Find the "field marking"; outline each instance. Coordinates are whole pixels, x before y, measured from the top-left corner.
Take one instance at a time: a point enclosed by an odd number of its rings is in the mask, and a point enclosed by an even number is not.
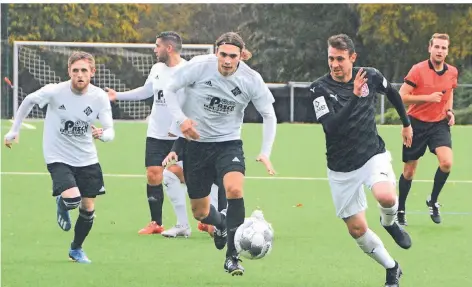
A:
[[[24,123],[23,121],[22,126],[23,126],[27,129],[32,129],[32,130],[36,129],[36,127],[30,124]],[[14,123],[14,120],[8,120],[12,123]]]
[[[264,180],[290,180],[313,181],[326,181],[329,179],[322,177],[288,177],[276,176],[272,177],[264,176],[246,176],[245,179]],[[45,172],[1,172],[2,175],[31,175],[42,176],[49,175],[49,173]],[[141,174],[104,174],[105,177],[131,178],[143,178],[147,176],[145,174],[139,175]],[[448,180],[447,183],[455,184],[457,183],[472,184],[472,180]],[[434,180],[428,180],[414,179],[414,182],[432,183]]]

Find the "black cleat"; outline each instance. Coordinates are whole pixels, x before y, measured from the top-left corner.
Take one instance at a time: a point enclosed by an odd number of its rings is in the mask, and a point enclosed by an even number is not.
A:
[[[218,229],[215,226],[214,233],[214,241],[215,247],[219,250],[223,249],[225,246],[227,242],[227,230],[226,228],[223,230],[222,231]]]
[[[402,228],[397,222],[394,222],[393,225],[389,226],[383,226],[392,237],[399,246],[404,249],[408,249],[412,246],[411,238],[407,232],[407,231]]]
[[[431,218],[434,223],[439,224],[441,223],[441,218],[439,209],[441,205],[438,202],[434,203],[431,202],[430,199],[427,199],[426,201],[426,205],[428,206]]]
[[[238,256],[230,256],[225,259],[224,267],[225,271],[232,275],[233,276],[241,276],[243,275],[245,270],[244,269],[239,262],[243,262],[242,261]]]
[[[387,269],[386,270],[386,280],[385,287],[399,287],[399,281],[402,275],[402,271],[398,263],[398,262],[395,261],[395,265],[393,268]]]
[[[398,224],[403,226],[407,226],[408,224],[407,225],[406,215],[405,211],[401,210],[399,210],[397,214],[397,220]]]

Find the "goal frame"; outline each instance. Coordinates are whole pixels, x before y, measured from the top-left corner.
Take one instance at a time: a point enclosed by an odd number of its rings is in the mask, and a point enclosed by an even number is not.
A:
[[[13,114],[15,118],[16,116],[19,104],[18,90],[19,84],[18,85],[19,77],[19,50],[20,46],[53,46],[78,47],[92,47],[115,48],[150,48],[150,49],[155,47],[155,43],[134,43],[100,42],[64,42],[42,41],[14,41],[13,46]],[[209,53],[214,53],[214,46],[210,44],[183,44],[182,47],[189,49],[208,49]]]

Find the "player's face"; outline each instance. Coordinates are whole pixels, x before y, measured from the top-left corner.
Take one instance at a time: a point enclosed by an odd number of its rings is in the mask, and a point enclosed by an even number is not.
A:
[[[353,64],[355,61],[357,55],[354,53],[350,56],[348,50],[340,50],[329,46],[328,51],[328,61],[331,76],[336,80],[341,81],[349,80],[352,76],[352,72]]]
[[[218,71],[224,76],[228,76],[232,74],[236,71],[241,57],[241,49],[236,46],[228,44],[224,44],[219,46],[217,50],[218,64]]]
[[[159,38],[157,39],[156,40],[156,45],[154,49],[154,52],[156,56],[158,62],[166,63],[168,61],[169,57],[168,51],[169,47],[169,45],[168,45]]]
[[[440,64],[444,62],[446,57],[448,54],[448,50],[449,42],[448,40],[440,39],[433,39],[433,41],[429,47],[430,59],[436,64]]]
[[[92,76],[93,78],[96,69],[92,67],[89,61],[84,59],[85,60],[80,60],[73,63],[69,68],[69,75],[71,79],[72,84],[72,88],[78,91],[83,91],[88,85],[90,82]]]

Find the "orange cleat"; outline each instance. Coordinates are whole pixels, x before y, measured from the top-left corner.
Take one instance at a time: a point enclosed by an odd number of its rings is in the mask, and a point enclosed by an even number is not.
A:
[[[159,234],[163,232],[165,230],[163,226],[158,225],[155,221],[151,221],[147,226],[138,231],[138,234]]]
[[[215,229],[213,225],[206,224],[199,222],[198,223],[198,229],[202,232],[207,232],[212,238],[214,235],[214,229]]]

